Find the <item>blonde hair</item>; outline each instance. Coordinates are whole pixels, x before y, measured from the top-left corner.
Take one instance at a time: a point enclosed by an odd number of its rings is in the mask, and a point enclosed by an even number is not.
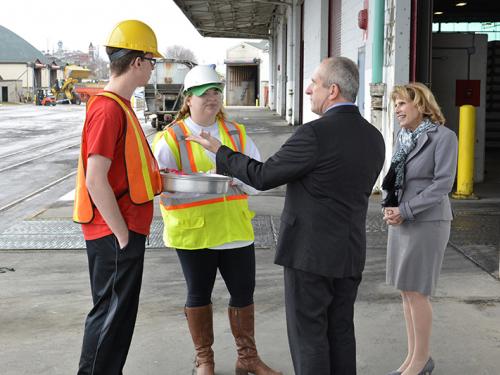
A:
[[[402,99],[408,101],[412,101],[422,115],[429,118],[434,123],[441,125],[445,124],[445,118],[442,113],[441,109],[437,103],[435,97],[428,87],[421,83],[417,82],[412,82],[405,85],[398,85],[394,86],[391,96],[391,100],[394,102],[398,99]]]
[[[176,121],[182,120],[190,116],[191,115],[190,108],[187,103],[188,99],[193,95],[192,93],[188,93],[184,95],[183,103],[180,110],[178,112],[173,121],[169,124],[167,125],[169,126],[173,125]],[[217,121],[218,120],[226,120],[226,117],[227,118],[222,106],[221,107],[219,111],[216,116]]]

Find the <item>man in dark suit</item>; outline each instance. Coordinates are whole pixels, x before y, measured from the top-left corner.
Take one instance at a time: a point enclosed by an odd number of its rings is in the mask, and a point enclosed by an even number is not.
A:
[[[261,191],[288,184],[275,261],[284,267],[286,315],[289,343],[296,375],[356,375],[356,354],[353,317],[355,300],[365,263],[366,247],[365,223],[369,196],[383,165],[385,150],[383,138],[379,131],[364,119],[354,103],[359,85],[359,75],[357,65],[347,58],[335,57],[324,60],[315,71],[306,92],[310,97],[312,111],[321,117],[300,127],[280,149],[263,164],[224,146],[204,132],[199,136],[190,136],[188,140],[196,141],[216,154],[217,172],[231,175]]]

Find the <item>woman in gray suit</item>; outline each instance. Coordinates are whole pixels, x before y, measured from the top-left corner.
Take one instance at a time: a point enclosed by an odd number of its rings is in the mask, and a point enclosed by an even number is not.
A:
[[[408,341],[408,355],[397,371],[392,371],[389,375],[410,375],[431,374],[434,368],[434,362],[430,356],[430,341],[432,321],[432,309],[429,297],[434,294],[450,232],[452,213],[448,195],[452,188],[455,179],[457,156],[457,139],[455,133],[444,126],[445,119],[431,91],[422,83],[411,83],[406,85],[396,86],[390,96],[394,103],[396,117],[401,127],[390,168],[382,183],[385,195],[382,205],[384,209],[384,219],[389,226],[388,234],[386,282],[401,291]]]

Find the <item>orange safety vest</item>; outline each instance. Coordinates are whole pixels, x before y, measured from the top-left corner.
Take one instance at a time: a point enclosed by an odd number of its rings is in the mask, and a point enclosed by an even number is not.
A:
[[[126,114],[127,121],[125,135],[125,163],[129,188],[129,193],[132,203],[139,205],[153,200],[155,195],[159,195],[162,190],[162,182],[158,165],[155,159],[139,122],[134,112],[130,110],[117,95],[109,92],[103,92],[92,97],[87,104],[87,113],[96,97],[99,96],[105,96],[117,102]],[[82,134],[82,144],[78,164],[73,215],[73,222],[85,224],[92,222],[94,215],[94,207],[86,186],[86,177],[87,157],[83,155],[86,150],[86,131],[87,123],[85,122]]]

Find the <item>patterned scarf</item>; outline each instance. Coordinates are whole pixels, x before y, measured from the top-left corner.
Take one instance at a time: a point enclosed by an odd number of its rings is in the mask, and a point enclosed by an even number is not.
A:
[[[429,118],[424,118],[424,119],[417,128],[413,131],[403,128],[400,132],[398,138],[399,148],[392,157],[390,169],[383,180],[382,187],[387,193],[386,197],[382,202],[382,207],[395,207],[399,206],[397,193],[403,186],[405,175],[405,164],[408,156],[417,145],[417,141],[421,134],[425,133],[429,130],[435,128],[437,125],[431,122]]]

